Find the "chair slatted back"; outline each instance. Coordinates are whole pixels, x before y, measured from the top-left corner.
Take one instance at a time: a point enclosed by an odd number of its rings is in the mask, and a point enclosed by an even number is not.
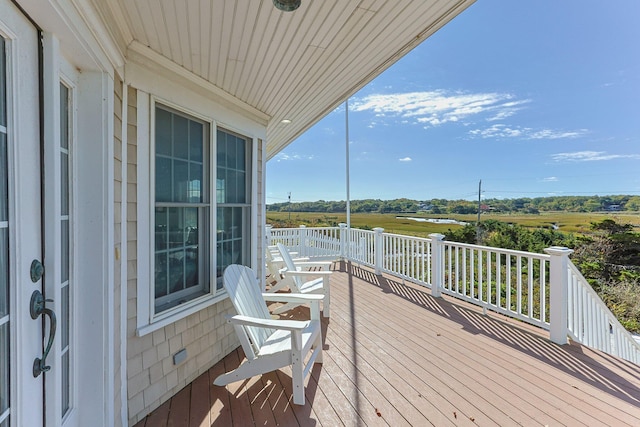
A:
[[[290,271],[297,271],[297,268],[286,246],[281,243],[277,244],[279,252],[280,252],[285,265],[286,269]],[[292,288],[292,292],[299,292],[303,285],[303,282],[300,276],[291,276],[292,281],[293,283]],[[285,274],[286,277],[286,271]]]
[[[272,319],[265,301],[262,296],[261,289],[255,274],[252,269],[246,266],[234,264],[227,267],[224,272],[223,279],[223,284],[237,313],[241,315],[264,319]],[[243,326],[244,330],[251,342],[254,354],[257,353],[268,337],[276,331],[272,329],[250,326]],[[247,354],[247,349],[244,349],[247,357],[250,358],[253,355]]]

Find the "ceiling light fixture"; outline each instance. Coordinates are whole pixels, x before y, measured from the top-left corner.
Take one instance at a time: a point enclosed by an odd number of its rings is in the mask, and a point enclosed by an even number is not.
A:
[[[285,119],[281,120],[281,123],[284,124],[290,124],[291,122],[291,120],[289,119]]]
[[[301,0],[273,0],[274,6],[278,9],[285,12],[292,11],[296,10],[301,4]]]

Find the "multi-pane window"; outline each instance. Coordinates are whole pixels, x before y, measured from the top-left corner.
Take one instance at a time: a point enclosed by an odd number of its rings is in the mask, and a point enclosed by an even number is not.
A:
[[[249,264],[250,242],[251,184],[251,140],[245,137],[218,128],[216,136],[216,159],[217,163],[216,180],[216,191],[217,255],[216,270],[218,287],[221,287],[221,277],[226,267],[232,264]]]
[[[208,163],[209,149],[209,126],[205,122],[162,106],[155,106],[155,244],[154,272],[155,280],[155,313],[159,313],[210,292],[209,247],[208,241],[210,208]]]
[[[216,129],[214,141],[209,141],[210,125],[206,122],[168,107],[155,105],[155,157],[154,282],[155,313],[157,314],[206,294],[211,294],[222,287],[221,277],[224,270],[230,264],[249,264],[250,256],[251,176],[251,139],[223,129]],[[210,184],[215,182],[215,188]],[[213,210],[215,217],[211,218]]]

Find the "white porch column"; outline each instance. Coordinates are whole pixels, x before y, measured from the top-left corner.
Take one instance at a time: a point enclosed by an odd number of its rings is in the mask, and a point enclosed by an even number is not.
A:
[[[340,256],[343,260],[347,259],[348,229],[347,224],[345,223],[339,223],[340,231]]]
[[[563,345],[568,343],[568,317],[568,256],[574,251],[565,247],[550,247],[543,250],[551,256],[550,261],[550,340],[555,343]]]
[[[377,275],[381,274],[383,266],[383,257],[384,251],[382,234],[385,229],[378,227],[373,229],[374,233],[374,258],[375,274]]]
[[[444,246],[442,242],[445,237],[444,235],[437,233],[428,234],[431,239],[431,293],[433,297],[441,297],[441,291],[444,268],[444,255],[443,257]]]

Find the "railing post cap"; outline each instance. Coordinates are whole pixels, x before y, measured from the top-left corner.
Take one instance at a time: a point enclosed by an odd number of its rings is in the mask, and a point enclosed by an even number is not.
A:
[[[378,233],[382,233],[384,230],[384,228],[380,227],[375,227],[377,228],[373,228],[373,231]]]
[[[430,236],[429,237],[435,240],[444,240],[444,239],[446,236],[442,234],[438,233],[432,233],[428,235]]]
[[[306,225],[300,225],[299,228],[306,228]]]
[[[265,228],[268,229],[272,229],[273,225],[269,224],[265,224]]]
[[[558,246],[551,246],[553,247],[546,248],[545,247],[544,252],[550,255],[560,256],[561,255],[568,255],[572,254],[575,250],[564,247]]]
[[[338,224],[340,228],[346,228],[347,226],[347,224],[345,223],[340,223]]]

